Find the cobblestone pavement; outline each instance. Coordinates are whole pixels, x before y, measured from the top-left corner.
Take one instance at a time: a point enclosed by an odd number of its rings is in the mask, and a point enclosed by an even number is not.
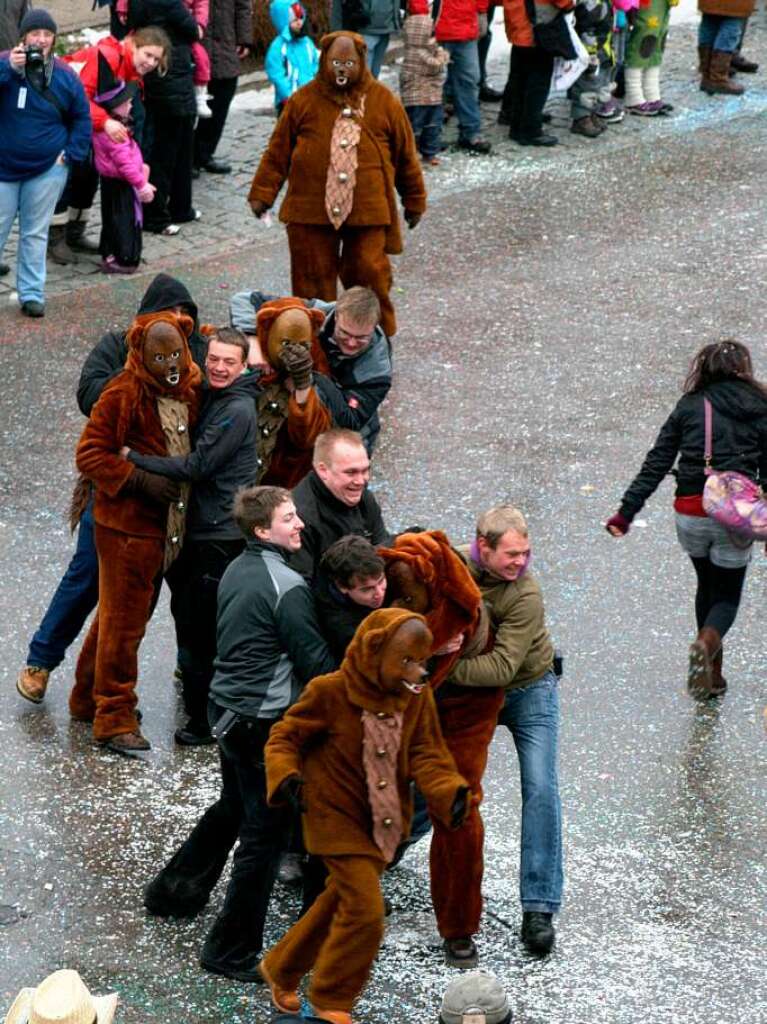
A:
[[[628,146],[652,146],[654,141],[767,108],[767,92],[764,75],[739,76],[748,89],[742,98],[709,97],[699,91],[695,67],[695,26],[688,24],[674,27],[663,70],[663,97],[675,106],[673,117],[649,119],[627,116],[621,124],[611,126],[599,139],[589,140],[569,134],[568,101],[561,95],[550,100],[549,109],[553,115],[552,129],[559,135],[561,145],[554,150],[540,151],[521,148],[507,138],[507,130],[496,124],[497,105],[483,106],[483,132],[494,143],[494,155],[484,158],[473,157],[448,148],[441,167],[429,171],[427,185],[432,203],[441,197],[483,182],[493,189],[519,185],[520,181],[544,173],[572,175],[579,181],[589,178],[591,153],[601,156]],[[217,152],[232,161],[233,173],[227,176],[203,175],[195,185],[195,203],[202,213],[202,221],[186,226],[172,239],[145,234],[142,275],[150,275],[185,258],[215,266],[217,259],[256,245],[261,249],[284,245],[282,230],[276,223],[269,232],[253,220],[245,200],[253,170],[275,124],[267,95],[240,94]],[[82,257],[76,266],[59,267],[49,262],[46,296],[73,295],[103,280],[95,258]],[[761,21],[749,29],[748,54],[767,59],[767,30]],[[0,333],[7,314],[3,304],[12,302],[15,317],[14,272],[0,279]],[[506,59],[493,61],[490,78],[500,87],[505,79]],[[443,137],[448,146],[456,140],[456,127],[453,119],[447,126]],[[89,234],[97,239],[99,218],[97,199]],[[11,234],[5,258],[13,264],[16,234]],[[389,66],[383,79],[396,90],[396,70]]]

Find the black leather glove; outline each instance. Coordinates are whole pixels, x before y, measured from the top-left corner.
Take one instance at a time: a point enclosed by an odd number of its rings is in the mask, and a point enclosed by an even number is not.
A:
[[[134,466],[133,471],[127,482],[128,489],[133,493],[143,494],[155,501],[166,504],[178,501],[181,495],[180,484],[158,474],[146,471]]]
[[[457,792],[451,808],[451,822],[450,827],[454,829],[458,828],[464,821],[470,796],[470,791],[469,787],[460,787]]]
[[[286,342],[281,348],[281,362],[286,371],[290,376],[297,391],[311,387],[312,382],[313,359],[311,352],[307,346],[294,342]]]
[[[283,781],[275,792],[274,797],[276,803],[287,803],[299,814],[304,813],[306,809],[303,799],[303,793],[304,781],[302,777],[297,775],[291,775]]]

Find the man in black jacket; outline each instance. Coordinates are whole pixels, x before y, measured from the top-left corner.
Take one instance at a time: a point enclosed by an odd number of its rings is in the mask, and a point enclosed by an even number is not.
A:
[[[330,369],[330,376],[316,372],[313,376],[315,389],[332,417],[333,425],[359,432],[370,455],[380,430],[378,409],[390,389],[392,381],[392,362],[391,345],[379,323],[381,314],[379,301],[372,289],[356,286],[345,291],[335,303],[315,299],[307,300],[307,306],[321,310],[325,315],[325,321],[319,333],[319,341],[325,353]],[[230,318],[233,325],[249,336],[256,335],[256,315],[261,306],[275,297],[258,291],[238,292],[230,299]]]
[[[189,721],[175,733],[175,740],[182,745],[199,745],[214,742],[207,720],[208,693],[216,650],[216,602],[218,585],[227,566],[244,549],[244,541],[232,513],[235,492],[256,480],[257,472],[255,392],[257,377],[247,371],[248,341],[239,331],[224,327],[209,336],[200,418],[194,430],[193,451],[186,456],[143,456],[124,448],[123,454],[141,469],[192,485],[183,546],[166,577],[172,593],[171,608],[176,625],[183,697]]]
[[[298,512],[304,523],[301,548],[291,557],[291,565],[310,582],[316,578],[320,560],[325,551],[337,540],[351,533],[364,537],[375,546],[389,544],[392,538],[386,529],[378,502],[367,487],[370,475],[370,461],[361,436],[353,431],[341,428],[332,428],[319,436],[315,442],[312,471],[294,488],[293,496]]]
[[[191,918],[203,908],[221,873],[232,845],[239,839],[224,903],[205,940],[200,963],[206,970],[245,982],[261,982],[257,967],[262,946],[264,924],[280,851],[290,842],[291,812],[267,806],[263,750],[272,724],[281,717],[312,677],[332,671],[336,665],[319,631],[312,596],[305,581],[287,565],[287,556],[300,548],[302,524],[288,490],[263,485],[242,490],[235,501],[235,518],[247,540],[246,549],[228,566],[218,590],[217,652],[209,713],[221,756],[222,788],[220,799],[207,810],[188,838],[145,891],[144,904],[151,914]]]
[[[50,673],[63,661],[67,650],[77,637],[98,601],[98,565],[93,534],[92,497],[80,518],[76,550],[40,624],[31,641],[26,662],[17,679],[17,691],[26,699],[39,704],[44,698]],[[82,369],[77,391],[77,402],[82,413],[87,417],[109,381],[123,370],[127,355],[125,332],[106,332],[88,356]],[[166,274],[158,274],[147,288],[137,312],[141,314],[170,310],[188,313],[195,320],[195,329],[188,341],[195,362],[203,369],[205,360],[206,342],[197,329],[197,307],[185,286],[178,280]]]

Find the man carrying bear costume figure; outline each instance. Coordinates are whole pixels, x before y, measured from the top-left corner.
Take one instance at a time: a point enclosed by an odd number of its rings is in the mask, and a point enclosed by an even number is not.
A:
[[[259,218],[272,206],[286,178],[289,186],[279,216],[287,226],[293,295],[335,301],[338,277],[346,289],[358,285],[370,287],[378,295],[382,308],[381,326],[388,337],[396,333],[395,313],[389,296],[392,274],[388,255],[403,251],[395,191],[400,194],[409,228],[416,227],[427,204],[421,168],[410,123],[399,99],[373,78],[365,63],[366,47],[363,38],[351,32],[337,32],[322,37],[319,76],[289,98],[253,179],[248,199],[254,214]]]
[[[191,358],[187,342],[194,325],[190,317],[168,311],[137,316],[126,336],[128,357],[125,368],[105,389],[93,410],[77,447],[77,469],[95,484],[94,520],[99,569],[99,607],[77,662],[76,682],[68,701],[73,718],[93,722],[94,739],[113,750],[131,757],[150,746],[140,731],[136,713],[137,654],[153,605],[157,581],[179,552],[182,542],[186,499],[177,483],[132,465],[118,454],[124,445],[144,455],[173,455],[190,453],[189,432],[198,412],[201,372]]]

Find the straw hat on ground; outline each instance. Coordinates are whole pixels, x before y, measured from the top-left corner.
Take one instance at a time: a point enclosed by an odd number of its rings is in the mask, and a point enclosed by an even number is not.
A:
[[[105,996],[92,996],[77,971],[64,969],[50,975],[35,989],[26,987],[20,991],[5,1018],[5,1024],[112,1024],[115,1014],[119,995],[115,992]]]

